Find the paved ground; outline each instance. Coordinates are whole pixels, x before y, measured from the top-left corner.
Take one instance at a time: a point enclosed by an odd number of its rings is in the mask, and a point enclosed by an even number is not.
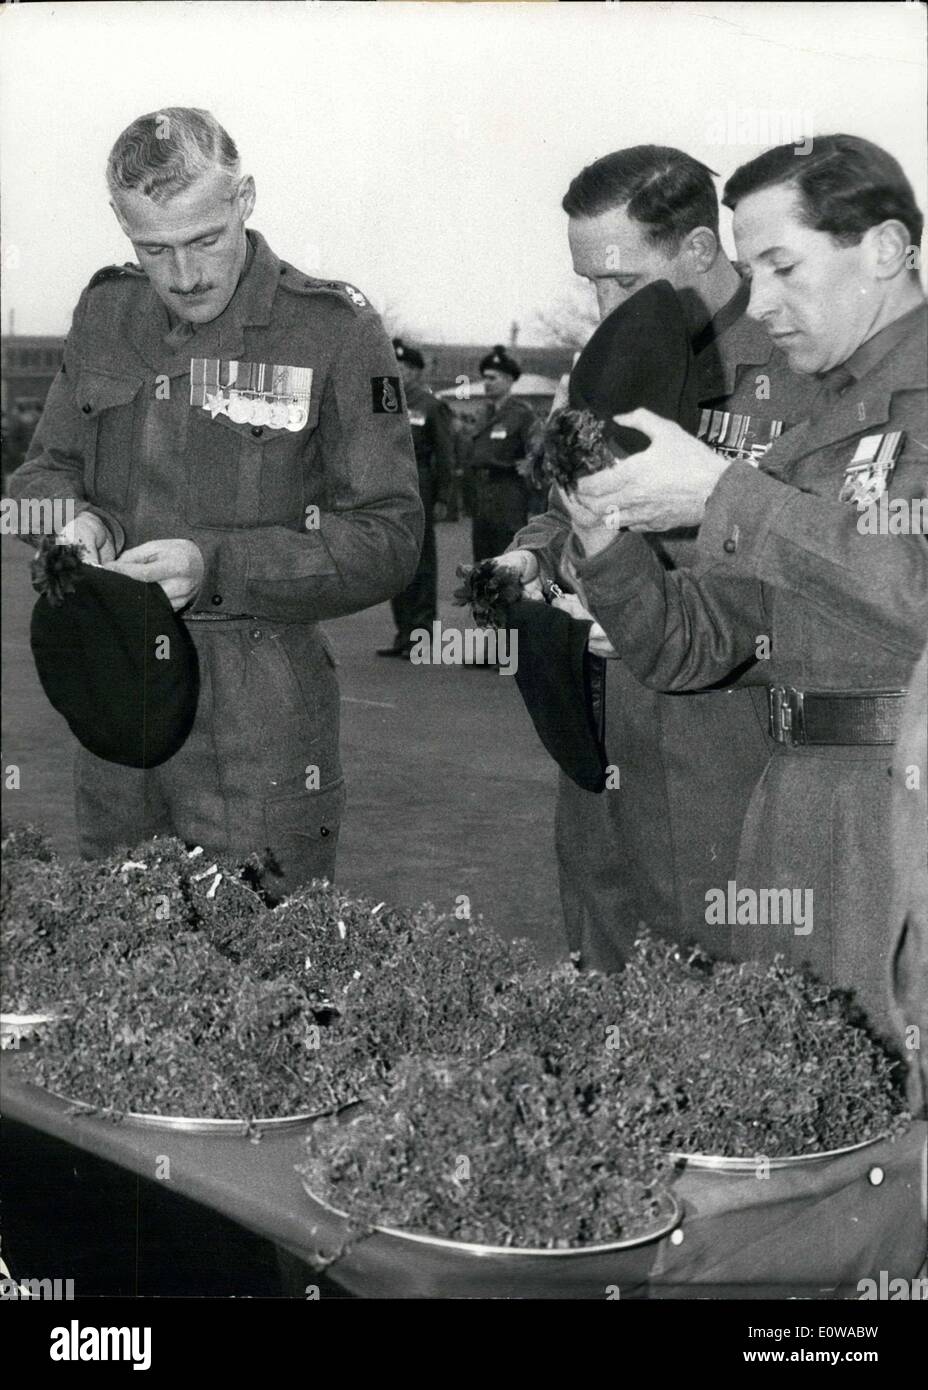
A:
[[[538,742],[513,680],[486,668],[422,667],[374,656],[375,648],[392,640],[393,626],[388,605],[326,625],[339,654],[342,695],[342,749],[350,800],[340,843],[338,876],[343,887],[412,906],[426,900],[451,908],[458,894],[468,894],[473,909],[505,934],[533,936],[546,958],[562,952],[553,847],[554,767]],[[63,853],[75,854],[71,775],[73,741],[66,725],[48,703],[37,680],[29,648],[28,627],[33,598],[28,575],[29,548],[9,537],[2,537],[3,618],[3,767],[20,767],[21,789],[4,791],[4,824],[33,821],[43,826]],[[455,565],[469,558],[469,523],[438,526],[441,595],[451,596]],[[440,615],[443,625],[460,625],[461,611],[443,600]]]

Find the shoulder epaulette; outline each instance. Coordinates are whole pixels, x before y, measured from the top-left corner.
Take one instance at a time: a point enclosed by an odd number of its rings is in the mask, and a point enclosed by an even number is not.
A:
[[[322,279],[305,274],[288,264],[281,264],[281,283],[291,290],[300,293],[309,294],[321,292],[334,294],[347,305],[351,305],[357,310],[368,309],[372,307],[366,296],[350,283],[333,280]]]
[[[122,265],[112,265],[104,267],[97,271],[90,280],[88,288],[93,288],[102,283],[123,278],[147,278],[144,271],[136,264],[129,262]]]

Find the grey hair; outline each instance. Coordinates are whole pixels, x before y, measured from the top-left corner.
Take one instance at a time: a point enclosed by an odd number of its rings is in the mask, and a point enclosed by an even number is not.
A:
[[[132,190],[159,203],[184,190],[203,174],[217,168],[225,170],[233,180],[240,175],[240,162],[237,148],[231,137],[210,112],[198,108],[168,107],[137,118],[118,137],[108,157],[106,179],[111,198],[116,200],[122,192]]]

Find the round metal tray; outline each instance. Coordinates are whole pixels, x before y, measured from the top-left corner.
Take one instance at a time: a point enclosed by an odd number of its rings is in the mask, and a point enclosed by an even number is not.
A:
[[[682,1215],[682,1207],[672,1193],[665,1190],[660,1194],[668,1213],[645,1233],[625,1240],[594,1245],[577,1246],[560,1249],[537,1249],[514,1246],[494,1246],[464,1242],[386,1226],[375,1225],[371,1228],[377,1234],[435,1250],[464,1256],[517,1258],[524,1259],[542,1257],[546,1259],[606,1255],[646,1245],[668,1234],[678,1225]],[[350,1220],[349,1214],[334,1207],[315,1193],[304,1178],[301,1185],[312,1201],[332,1215],[342,1220]]]
[[[812,1164],[832,1160],[861,1150],[884,1140],[887,1136],[883,1134],[870,1139],[829,1151],[819,1151],[805,1154],[771,1157],[760,1155],[749,1157],[730,1157],[719,1155],[691,1154],[673,1151],[667,1155],[677,1165],[701,1170],[724,1172],[735,1174],[754,1174],[759,1161],[763,1160],[771,1170],[791,1168],[799,1164]]]
[[[243,1119],[223,1119],[181,1116],[109,1110],[50,1091],[46,1091],[55,1099],[67,1105],[72,1111],[125,1124],[132,1127],[181,1133],[213,1135],[249,1135],[258,1130],[284,1131],[300,1128],[318,1119],[336,1113],[332,1110],[304,1113],[283,1117]]]

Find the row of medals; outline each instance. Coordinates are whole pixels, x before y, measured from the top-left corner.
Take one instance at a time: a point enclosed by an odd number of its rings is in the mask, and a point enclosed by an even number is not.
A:
[[[305,403],[296,397],[288,399],[274,398],[269,400],[232,391],[228,397],[221,394],[207,397],[206,404],[214,419],[217,414],[225,414],[232,422],[289,430],[295,432],[303,428],[308,421],[308,409]]]

